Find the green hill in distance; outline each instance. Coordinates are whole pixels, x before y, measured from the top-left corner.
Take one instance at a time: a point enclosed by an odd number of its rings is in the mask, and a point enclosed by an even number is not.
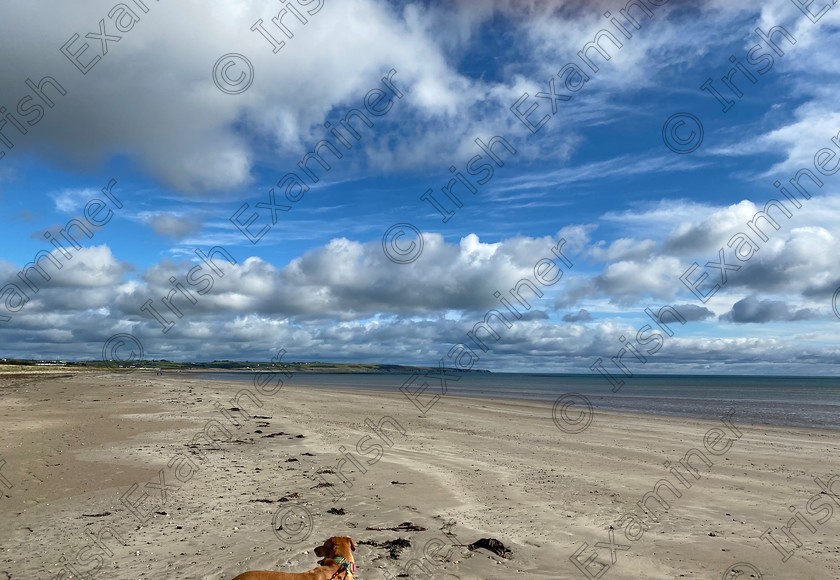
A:
[[[290,362],[278,363],[267,361],[243,361],[217,360],[210,362],[175,362],[163,359],[157,360],[127,361],[83,361],[0,359],[0,373],[5,371],[40,370],[54,369],[59,370],[119,370],[206,371],[269,371],[327,373],[406,373],[439,371],[438,367],[368,363],[338,363],[314,361],[306,362]],[[468,371],[451,368],[446,368],[447,373],[490,373],[486,370],[474,369]]]

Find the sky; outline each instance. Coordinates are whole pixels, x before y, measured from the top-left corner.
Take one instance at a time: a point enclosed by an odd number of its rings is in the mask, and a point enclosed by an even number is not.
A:
[[[0,268],[0,356],[53,359],[268,360],[284,349],[284,360],[414,364],[517,372],[684,373],[833,374],[840,354],[840,179],[839,61],[840,9],[829,0],[757,2],[474,0],[404,2],[377,0],[226,1],[166,0],[34,2],[7,1],[0,29],[0,196],[4,232]]]

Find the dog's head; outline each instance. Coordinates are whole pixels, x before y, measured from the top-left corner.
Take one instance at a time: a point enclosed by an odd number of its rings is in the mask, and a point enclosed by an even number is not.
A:
[[[350,563],[354,563],[354,559],[352,553],[356,548],[355,542],[348,536],[338,536],[327,539],[324,544],[315,548],[315,555],[323,559],[318,564],[323,565],[325,560],[334,558],[336,556],[342,557]]]

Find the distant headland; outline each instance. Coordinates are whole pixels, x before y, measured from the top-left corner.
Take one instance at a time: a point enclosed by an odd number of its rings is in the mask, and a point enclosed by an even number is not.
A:
[[[215,360],[211,362],[180,362],[163,359],[135,361],[92,360],[88,361],[38,360],[0,358],[0,373],[5,371],[42,370],[119,370],[183,371],[262,371],[273,370],[281,372],[336,373],[353,373],[357,374],[372,373],[427,373],[432,371],[439,372],[439,367],[369,363],[340,363],[313,361],[303,362],[286,362]],[[489,373],[492,371],[479,369],[463,370],[453,368],[446,368],[447,374]]]

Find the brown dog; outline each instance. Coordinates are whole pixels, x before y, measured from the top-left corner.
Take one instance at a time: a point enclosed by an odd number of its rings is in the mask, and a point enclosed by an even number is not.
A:
[[[339,537],[332,537],[325,541],[323,545],[315,548],[315,555],[323,559],[318,562],[319,566],[309,571],[301,573],[290,573],[270,571],[249,571],[237,576],[233,580],[352,580],[355,572],[355,563],[352,553],[357,548],[355,543],[348,535]]]

